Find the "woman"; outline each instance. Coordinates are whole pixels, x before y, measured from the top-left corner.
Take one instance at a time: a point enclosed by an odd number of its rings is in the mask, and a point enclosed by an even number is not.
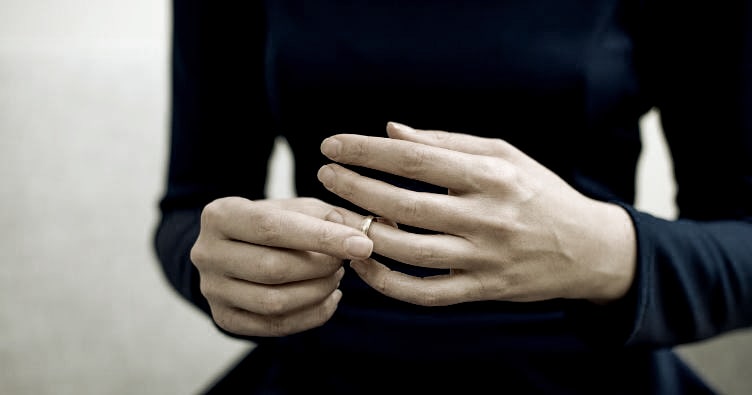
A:
[[[306,2],[283,0],[229,6],[196,1],[174,2],[172,139],[169,172],[155,245],[167,277],[179,293],[207,313],[225,334],[251,341],[257,346],[239,366],[211,389],[216,393],[239,387],[243,393],[352,393],[419,390],[426,392],[619,393],[713,393],[670,349],[752,325],[752,143],[751,88],[750,6],[740,1],[709,9],[677,2],[563,1]],[[635,168],[640,151],[638,118],[653,107],[659,109],[674,161],[680,218],[672,222],[633,208]],[[297,199],[266,200],[263,193],[269,156],[276,136],[285,136],[294,154]]]

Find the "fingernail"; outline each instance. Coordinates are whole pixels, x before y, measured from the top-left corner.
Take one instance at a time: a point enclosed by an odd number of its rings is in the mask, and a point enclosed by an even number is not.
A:
[[[399,131],[408,133],[409,132],[413,131],[413,129],[403,124],[396,122],[389,122],[388,125],[389,126]]]
[[[320,149],[323,154],[330,158],[334,158],[338,156],[340,152],[341,146],[341,142],[334,138],[326,138],[322,143]]]
[[[321,167],[317,175],[318,178],[322,183],[325,187],[330,188],[334,185],[334,180],[336,176],[333,170],[327,165]]]
[[[337,289],[333,291],[332,296],[333,294],[333,299],[335,303],[339,303],[342,297],[342,291],[338,289]]]
[[[373,245],[371,240],[365,237],[361,236],[354,236],[347,238],[344,242],[344,246],[345,250],[348,254],[354,258],[359,259],[364,259],[369,257],[372,251]]]
[[[326,215],[325,220],[336,223],[341,224],[345,224],[344,219],[344,218],[340,213],[335,210],[332,210]]]
[[[340,267],[336,273],[336,275],[335,275],[338,281],[340,281],[343,277],[345,273],[345,271],[344,267]]]

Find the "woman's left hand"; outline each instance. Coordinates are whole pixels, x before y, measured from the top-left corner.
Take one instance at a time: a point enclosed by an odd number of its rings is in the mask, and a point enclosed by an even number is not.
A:
[[[324,140],[320,150],[334,162],[365,167],[437,185],[449,189],[446,195],[407,190],[364,176],[337,164],[324,165],[319,171],[318,178],[330,191],[371,212],[399,223],[437,232],[433,234],[415,234],[381,223],[374,223],[367,234],[374,241],[374,252],[410,265],[450,270],[448,274],[420,278],[391,270],[375,260],[353,261],[351,265],[364,281],[387,296],[419,305],[435,306],[482,300],[535,301],[557,298],[587,299],[600,304],[615,300],[625,295],[633,280],[636,262],[636,244],[633,226],[627,212],[617,205],[595,200],[581,194],[552,172],[505,141],[449,132],[416,130],[396,123],[388,123],[386,138],[347,134],[336,135]]]

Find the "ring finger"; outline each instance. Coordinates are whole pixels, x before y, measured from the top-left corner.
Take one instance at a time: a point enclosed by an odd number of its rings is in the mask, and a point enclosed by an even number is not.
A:
[[[369,235],[374,242],[374,252],[397,261],[420,267],[443,269],[467,269],[472,266],[472,262],[468,260],[474,250],[473,244],[464,238],[445,234],[417,234],[405,231],[383,224],[375,224],[370,228]]]
[[[322,167],[319,172],[319,178],[326,188],[341,197],[365,209],[400,223],[444,233],[461,232],[465,230],[462,224],[465,210],[461,209],[462,199],[456,196],[442,195],[431,193],[411,191],[394,186],[385,182],[362,176],[355,172],[336,164],[330,164]]]

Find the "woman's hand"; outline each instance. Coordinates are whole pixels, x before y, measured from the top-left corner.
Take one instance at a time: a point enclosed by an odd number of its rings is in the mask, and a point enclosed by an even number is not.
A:
[[[378,170],[448,188],[448,195],[409,191],[359,174],[336,164],[324,165],[319,172],[319,180],[332,192],[377,215],[405,224],[438,232],[430,235],[415,234],[376,222],[369,230],[375,252],[404,263],[429,268],[450,269],[449,274],[420,278],[393,271],[373,259],[354,261],[350,264],[366,282],[385,295],[416,304],[435,306],[482,300],[533,301],[560,298],[586,299],[600,303],[612,301],[625,295],[634,278],[636,247],[634,231],[629,215],[619,206],[594,200],[581,194],[552,172],[505,141],[439,131],[421,131],[391,122],[387,127],[388,138],[341,134],[325,139],[321,151],[333,161]]]
[[[229,196],[206,205],[202,213],[200,234],[191,251],[191,259],[200,273],[201,291],[208,301],[215,321],[223,329],[240,335],[255,336],[279,336],[296,333],[321,325],[331,318],[341,297],[338,287],[344,272],[343,259],[366,259],[371,253],[373,246],[371,241],[347,223],[358,223],[360,215],[308,198],[254,201]]]

